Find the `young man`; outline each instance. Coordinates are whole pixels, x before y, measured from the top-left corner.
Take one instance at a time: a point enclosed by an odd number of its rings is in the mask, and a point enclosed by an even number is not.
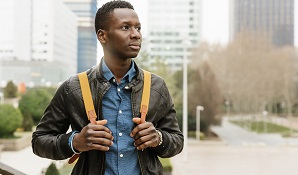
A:
[[[97,124],[90,124],[86,114],[80,86],[78,76],[71,77],[60,86],[44,114],[33,135],[32,142],[33,152],[39,156],[56,160],[69,158],[74,154],[81,154],[72,172],[76,175],[97,175],[102,174],[111,175],[115,174],[124,175],[153,175],[162,174],[162,166],[157,157],[172,157],[181,152],[183,147],[183,136],[179,128],[173,103],[165,83],[161,78],[156,75],[152,74],[150,100],[146,122],[140,124],[140,108],[144,79],[143,69],[138,68],[136,64],[132,59],[137,56],[141,47],[142,35],[139,19],[131,4],[125,1],[112,1],[103,5],[97,12],[95,20],[95,28],[97,36],[103,48],[104,56],[99,65],[89,69],[87,73],[97,118]],[[67,133],[70,125],[73,131]]]

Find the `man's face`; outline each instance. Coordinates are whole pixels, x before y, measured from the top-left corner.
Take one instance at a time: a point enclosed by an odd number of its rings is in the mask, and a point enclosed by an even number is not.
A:
[[[109,28],[107,34],[107,40],[106,47],[110,54],[121,59],[133,58],[137,56],[141,47],[142,37],[140,29],[141,29],[141,25],[138,17],[135,11],[131,9],[125,8],[119,8],[114,10],[112,14]]]

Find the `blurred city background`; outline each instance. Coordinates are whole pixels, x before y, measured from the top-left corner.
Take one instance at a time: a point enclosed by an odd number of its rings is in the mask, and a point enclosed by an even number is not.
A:
[[[185,136],[185,147],[182,153],[173,158],[162,160],[166,172],[175,175],[188,174],[225,175],[269,175],[282,174],[293,175],[298,173],[298,114],[298,4],[296,0],[128,0],[134,7],[139,16],[142,26],[143,41],[141,51],[135,60],[139,66],[161,76],[166,82],[174,102],[180,127]],[[8,173],[38,175],[48,173],[49,169],[58,169],[61,175],[70,173],[71,166],[66,165],[65,161],[53,161],[35,156],[30,148],[31,134],[58,86],[69,77],[86,70],[99,62],[103,55],[101,47],[97,40],[94,28],[94,18],[98,8],[108,0],[0,0],[0,162],[0,174]]]

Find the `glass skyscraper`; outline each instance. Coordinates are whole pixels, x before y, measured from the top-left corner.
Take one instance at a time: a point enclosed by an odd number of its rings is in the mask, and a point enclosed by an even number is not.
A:
[[[233,39],[237,33],[244,31],[253,32],[257,32],[266,33],[271,39],[273,44],[277,46],[284,46],[288,45],[293,46],[294,44],[294,0],[235,0],[231,0],[231,12],[230,17],[231,21],[230,32],[230,38]]]
[[[17,84],[24,83],[29,87],[50,85],[56,86],[67,79],[69,76],[74,75],[77,71],[77,19],[75,14],[63,3],[59,0],[2,0],[0,3],[0,23],[3,24],[0,30],[0,87],[5,87],[7,82],[10,80]]]
[[[160,59],[164,61],[168,65],[170,69],[174,71],[183,69],[182,68],[183,59],[186,55],[189,59],[191,55],[191,48],[197,44],[201,40],[202,22],[202,0],[162,0],[164,1],[156,0],[150,0],[148,3],[149,8],[148,13],[149,30],[148,37],[148,52],[150,60]]]
[[[96,64],[97,56],[97,39],[94,27],[94,20],[97,9],[97,0],[63,0],[66,5],[77,15],[78,25],[78,64],[77,71],[80,72],[85,71]]]

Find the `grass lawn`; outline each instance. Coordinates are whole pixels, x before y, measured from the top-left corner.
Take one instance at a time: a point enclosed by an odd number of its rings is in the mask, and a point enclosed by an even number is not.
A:
[[[70,164],[66,163],[63,167],[59,169],[59,174],[62,175],[70,175],[73,168],[75,164],[76,163]]]
[[[259,133],[280,133],[285,134],[283,133],[288,133],[290,132],[290,128],[283,126],[268,122],[260,121],[241,120],[230,120],[230,122],[235,124],[239,126],[250,130]],[[292,131],[296,132],[298,131],[294,130]]]
[[[159,159],[161,162],[163,166],[163,171],[166,172],[172,172],[172,165],[169,158],[160,158],[159,156]]]

